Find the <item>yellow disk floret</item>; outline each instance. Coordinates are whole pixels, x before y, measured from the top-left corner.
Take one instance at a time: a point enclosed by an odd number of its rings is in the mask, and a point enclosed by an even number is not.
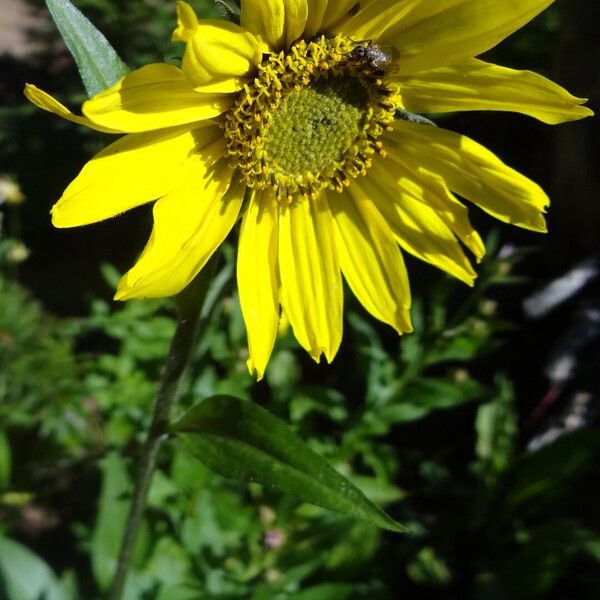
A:
[[[353,51],[357,43],[343,36],[330,39],[321,38],[311,42],[299,41],[288,52],[268,56],[258,68],[258,73],[252,85],[246,85],[237,102],[226,115],[225,125],[228,153],[249,187],[258,189],[273,188],[278,199],[289,202],[300,197],[312,198],[324,188],[340,191],[355,178],[366,173],[374,154],[384,154],[379,136],[388,129],[399,103],[397,88],[382,81],[378,72],[366,62],[357,60]]]

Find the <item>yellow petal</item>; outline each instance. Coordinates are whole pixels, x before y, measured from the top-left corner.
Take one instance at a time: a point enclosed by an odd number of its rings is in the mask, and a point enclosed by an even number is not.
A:
[[[350,190],[339,193],[329,193],[329,201],[334,216],[335,242],[344,276],[353,293],[365,308],[376,318],[392,326],[400,333],[412,331],[409,310],[411,303],[411,296],[407,273],[401,253],[388,226],[359,186],[355,181]]]
[[[117,300],[136,298],[169,296],[178,293],[196,276],[223,241],[235,223],[243,200],[244,184],[231,181],[232,171],[225,161],[219,161],[209,167],[200,155],[194,155],[187,165],[179,186],[155,203],[153,211],[154,225],[150,239],[140,258],[133,268],[125,274],[119,283],[115,296]],[[210,153],[216,153],[224,147],[219,139]]]
[[[471,201],[498,219],[524,228],[539,231],[546,231],[545,221],[542,213],[549,202],[548,197],[538,185],[505,164],[491,152],[468,137],[437,127],[400,121],[394,123],[394,130],[387,135],[387,139],[393,144],[397,153],[408,155],[419,162],[425,169],[442,177],[450,190]]]
[[[328,0],[326,10],[322,22],[321,31],[330,30],[334,29],[336,34],[338,32],[335,28],[339,29],[346,21],[345,17],[359,4],[356,0]],[[343,32],[346,32],[345,27]]]
[[[332,216],[324,194],[315,200],[301,200],[281,209],[279,220],[279,269],[281,284],[281,302],[298,341],[309,353],[316,362],[323,352],[329,363],[334,358],[341,341],[343,324],[342,320],[343,292],[339,262],[333,241],[333,229]]]
[[[137,134],[131,134],[121,138],[100,152],[86,164],[80,173],[68,187],[52,210],[53,224],[57,227],[69,227],[85,225],[111,217],[137,206],[163,196],[176,187],[185,164],[192,153],[221,135],[220,129],[214,125],[203,129],[191,130],[187,127]]]
[[[186,80],[181,69],[172,65],[162,64],[151,64],[130,73],[110,88],[96,95],[85,103],[82,108],[84,114],[96,124],[132,133],[160,129],[213,118],[226,110],[234,102],[230,94],[202,94],[195,92]]]
[[[24,90],[24,94],[28,100],[41,109],[55,114],[66,120],[82,125],[94,130],[106,133],[122,133],[122,131],[97,125],[84,116],[75,115],[66,107],[47,93],[41,90],[34,85],[27,83]]]
[[[242,27],[253,34],[275,51],[282,50],[285,44],[285,28],[286,24],[285,13],[285,0],[244,0],[241,5],[240,22]]]
[[[183,61],[183,70],[188,81],[196,91],[204,93],[229,93],[239,90],[253,75],[262,60],[263,53],[268,52],[268,47],[250,32],[235,24],[224,20],[201,20],[194,29],[193,34],[189,34]]]
[[[333,27],[333,33],[344,33],[357,41],[370,40],[378,43],[380,38],[388,29],[393,29],[400,23],[404,25],[413,13],[419,4],[423,4],[422,0],[406,0],[399,2],[391,2],[387,0],[373,0],[367,4],[362,2],[360,9],[347,20]],[[429,3],[431,11],[441,0]],[[338,3],[330,1],[330,6]],[[352,7],[346,7],[346,12]]]
[[[276,340],[279,322],[279,287],[277,261],[278,245],[278,220],[277,205],[270,193],[255,192],[252,196],[242,222],[238,247],[237,270],[237,278],[240,301],[248,338],[249,351],[248,368],[251,374],[256,373],[258,380],[262,379]]]
[[[306,27],[308,14],[308,5],[307,0],[285,0],[285,38],[286,48],[289,48],[294,41],[301,37]]]
[[[397,11],[396,15],[391,14],[392,8],[387,0],[373,0],[343,27],[349,34],[360,38],[377,40],[380,44],[394,47],[398,53],[397,65],[400,73],[405,75],[434,68],[458,63],[475,56],[493,47],[515,31],[519,29],[551,4],[553,0],[440,0],[405,0],[394,4]],[[381,12],[389,23],[382,21]]]
[[[441,269],[472,286],[477,275],[452,231],[432,207],[428,205],[428,191],[416,180],[398,176],[394,165],[380,162],[371,169],[368,176],[360,185],[387,223],[402,248],[416,257]]]
[[[174,31],[172,35],[172,41],[176,41],[187,42],[194,34],[198,26],[198,19],[192,7],[188,3],[181,1],[177,1],[177,16],[178,26]]]
[[[412,196],[417,200],[424,202],[426,206],[433,208],[441,219],[473,254],[479,263],[485,254],[485,246],[480,236],[470,223],[467,207],[452,194],[447,187],[442,177],[424,168],[418,158],[398,148],[393,141],[384,138],[384,143],[389,149],[387,159],[388,163],[383,165],[386,171],[383,175],[391,186],[395,185],[389,182],[390,176],[400,188],[405,183],[413,189],[415,185],[422,191]]]
[[[529,71],[519,71],[484,62],[476,59],[471,59],[460,64],[427,71],[405,79],[399,78],[404,107],[412,112],[427,113],[478,110],[492,110],[517,112],[529,115],[549,124],[555,124],[584,118],[594,114],[591,110],[580,105],[587,100],[574,97],[562,87],[536,73]]]
[[[321,29],[323,21],[323,17],[328,4],[328,0],[308,0],[308,13],[306,26],[304,32],[304,38],[307,39],[313,38]]]

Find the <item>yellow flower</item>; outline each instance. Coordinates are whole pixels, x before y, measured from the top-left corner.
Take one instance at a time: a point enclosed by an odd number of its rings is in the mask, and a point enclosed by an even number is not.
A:
[[[476,276],[460,242],[480,261],[484,253],[483,243],[469,222],[466,208],[454,193],[501,220],[535,231],[545,231],[543,212],[549,201],[539,186],[506,165],[475,141],[435,126],[416,114],[469,110],[518,111],[553,125],[593,114],[565,90],[536,73],[508,69],[473,58],[514,32],[552,3],[548,0],[242,0],[240,23],[198,19],[189,5],[180,1],[174,40],[186,42],[182,67],[153,63],[129,74],[112,87],[84,103],[80,117],[34,86],[26,86],[27,97],[41,108],[99,131],[126,134],[90,160],[51,211],[56,227],[79,226],[108,218],[154,199],[154,229],[142,256],[119,283],[116,299],[165,296],[179,292],[199,272],[241,216],[237,269],[239,296],[248,334],[250,371],[263,377],[283,314],[299,342],[317,362],[322,354],[331,362],[342,338],[343,275],[350,289],[369,312],[401,333],[410,331],[410,288],[400,248],[471,284]]]

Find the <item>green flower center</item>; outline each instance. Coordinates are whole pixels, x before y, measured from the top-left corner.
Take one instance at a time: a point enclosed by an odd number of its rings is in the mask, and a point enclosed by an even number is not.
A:
[[[365,120],[364,114],[368,106],[368,93],[358,80],[353,78],[336,77],[312,82],[298,91],[293,91],[284,98],[272,116],[271,125],[265,136],[264,143],[265,159],[272,164],[276,173],[287,174],[296,177],[302,177],[309,173],[320,173],[328,170],[337,157],[343,155],[359,135]]]
[[[287,54],[270,55],[258,69],[258,75],[252,85],[245,87],[234,106],[226,113],[225,128],[229,155],[249,186],[258,189],[272,188],[278,198],[290,202],[299,197],[312,197],[323,188],[340,191],[355,178],[366,173],[374,154],[383,154],[380,137],[394,117],[394,111],[399,104],[397,90],[383,83],[378,72],[366,62],[355,58],[356,43],[343,36],[308,43],[301,41],[295,44]]]

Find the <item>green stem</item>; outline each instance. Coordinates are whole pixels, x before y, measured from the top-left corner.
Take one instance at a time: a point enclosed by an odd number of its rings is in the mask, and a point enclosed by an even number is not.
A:
[[[214,273],[216,259],[213,258],[191,284],[178,295],[179,316],[176,330],[168,353],[164,371],[154,406],[152,418],[146,439],[141,449],[141,454],[137,468],[130,508],[122,541],[116,570],[109,596],[109,600],[121,600],[131,562],[135,540],[143,515],[147,496],[160,447],[165,438],[171,409],[177,396],[178,388],[195,347],[201,311],[211,279]]]

